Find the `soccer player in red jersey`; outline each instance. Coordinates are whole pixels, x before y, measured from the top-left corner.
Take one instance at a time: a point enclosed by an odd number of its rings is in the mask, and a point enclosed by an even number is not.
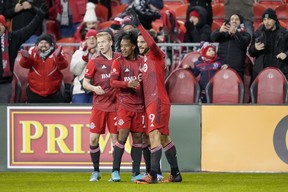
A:
[[[144,54],[144,62],[142,70],[143,87],[145,103],[145,108],[147,120],[147,125],[146,131],[149,135],[151,146],[151,167],[150,174],[135,182],[140,184],[143,183],[147,184],[153,183],[157,183],[157,173],[159,166],[162,153],[162,147],[163,147],[168,162],[169,162],[171,169],[171,173],[168,178],[163,182],[181,182],[182,178],[178,166],[176,151],[176,148],[169,135],[170,102],[164,85],[165,75],[165,55],[150,35],[140,23],[135,13],[132,12],[133,19],[140,32],[137,41],[139,52]]]
[[[99,140],[100,134],[105,134],[106,124],[111,135],[112,144],[115,145],[117,138],[117,132],[118,134],[116,123],[117,125],[116,112],[116,89],[110,86],[110,72],[113,60],[121,55],[112,51],[112,46],[113,42],[110,34],[106,32],[101,32],[97,34],[97,46],[99,53],[95,58],[90,60],[86,67],[85,79],[84,77],[83,85],[85,89],[90,90],[94,92],[93,99],[93,105],[92,112],[90,118],[90,153],[93,164],[94,170],[91,176],[90,181],[97,181],[101,178],[99,168],[100,153]],[[92,78],[94,81],[93,85],[90,83]]]
[[[132,165],[132,173],[133,173],[131,181],[135,181],[144,177],[140,173],[140,166],[142,154],[142,138],[144,123],[144,103],[142,85],[142,79],[141,66],[143,62],[142,57],[138,56],[137,39],[138,30],[131,30],[127,32],[123,31],[117,33],[116,40],[116,47],[120,47],[122,55],[113,61],[112,65],[110,82],[112,87],[119,88],[120,90],[118,96],[117,125],[119,133],[118,140],[115,145],[113,155],[113,168],[110,181],[114,181],[115,182],[120,181],[120,166],[125,144],[129,134],[131,131],[133,142],[131,151]]]

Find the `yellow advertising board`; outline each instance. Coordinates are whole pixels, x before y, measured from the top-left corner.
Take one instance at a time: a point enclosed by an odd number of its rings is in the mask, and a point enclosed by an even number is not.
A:
[[[288,106],[222,106],[218,105],[214,106],[206,105],[202,105],[202,154],[201,163],[202,171],[228,171],[253,172],[288,172],[287,130],[288,128]]]

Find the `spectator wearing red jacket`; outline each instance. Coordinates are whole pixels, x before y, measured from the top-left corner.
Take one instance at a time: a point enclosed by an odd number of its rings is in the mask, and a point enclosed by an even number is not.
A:
[[[20,65],[25,68],[29,69],[28,77],[28,81],[29,85],[27,88],[27,93],[28,103],[59,103],[64,102],[64,98],[61,92],[61,88],[63,77],[61,70],[65,69],[69,65],[65,58],[63,54],[61,53],[62,47],[60,47],[55,50],[55,45],[51,35],[43,34],[38,39],[34,48],[32,48],[30,54],[28,52],[23,50],[21,51],[22,57],[20,61]]]

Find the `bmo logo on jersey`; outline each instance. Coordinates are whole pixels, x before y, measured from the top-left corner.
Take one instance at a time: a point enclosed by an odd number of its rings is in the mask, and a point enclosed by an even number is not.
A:
[[[110,78],[110,74],[101,74],[101,78],[104,79],[109,79]]]
[[[124,77],[124,81],[129,81],[127,82],[134,80],[134,81],[138,80],[139,82],[142,81],[142,73],[141,73],[137,76],[139,77],[134,76],[126,77]]]

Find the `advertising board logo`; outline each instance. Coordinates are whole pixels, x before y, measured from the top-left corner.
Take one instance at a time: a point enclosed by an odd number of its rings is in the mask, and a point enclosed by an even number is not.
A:
[[[277,125],[274,132],[273,138],[273,142],[275,151],[280,159],[287,164],[288,164],[288,154],[286,138],[287,138],[288,126],[288,115],[281,119],[280,121]]]

